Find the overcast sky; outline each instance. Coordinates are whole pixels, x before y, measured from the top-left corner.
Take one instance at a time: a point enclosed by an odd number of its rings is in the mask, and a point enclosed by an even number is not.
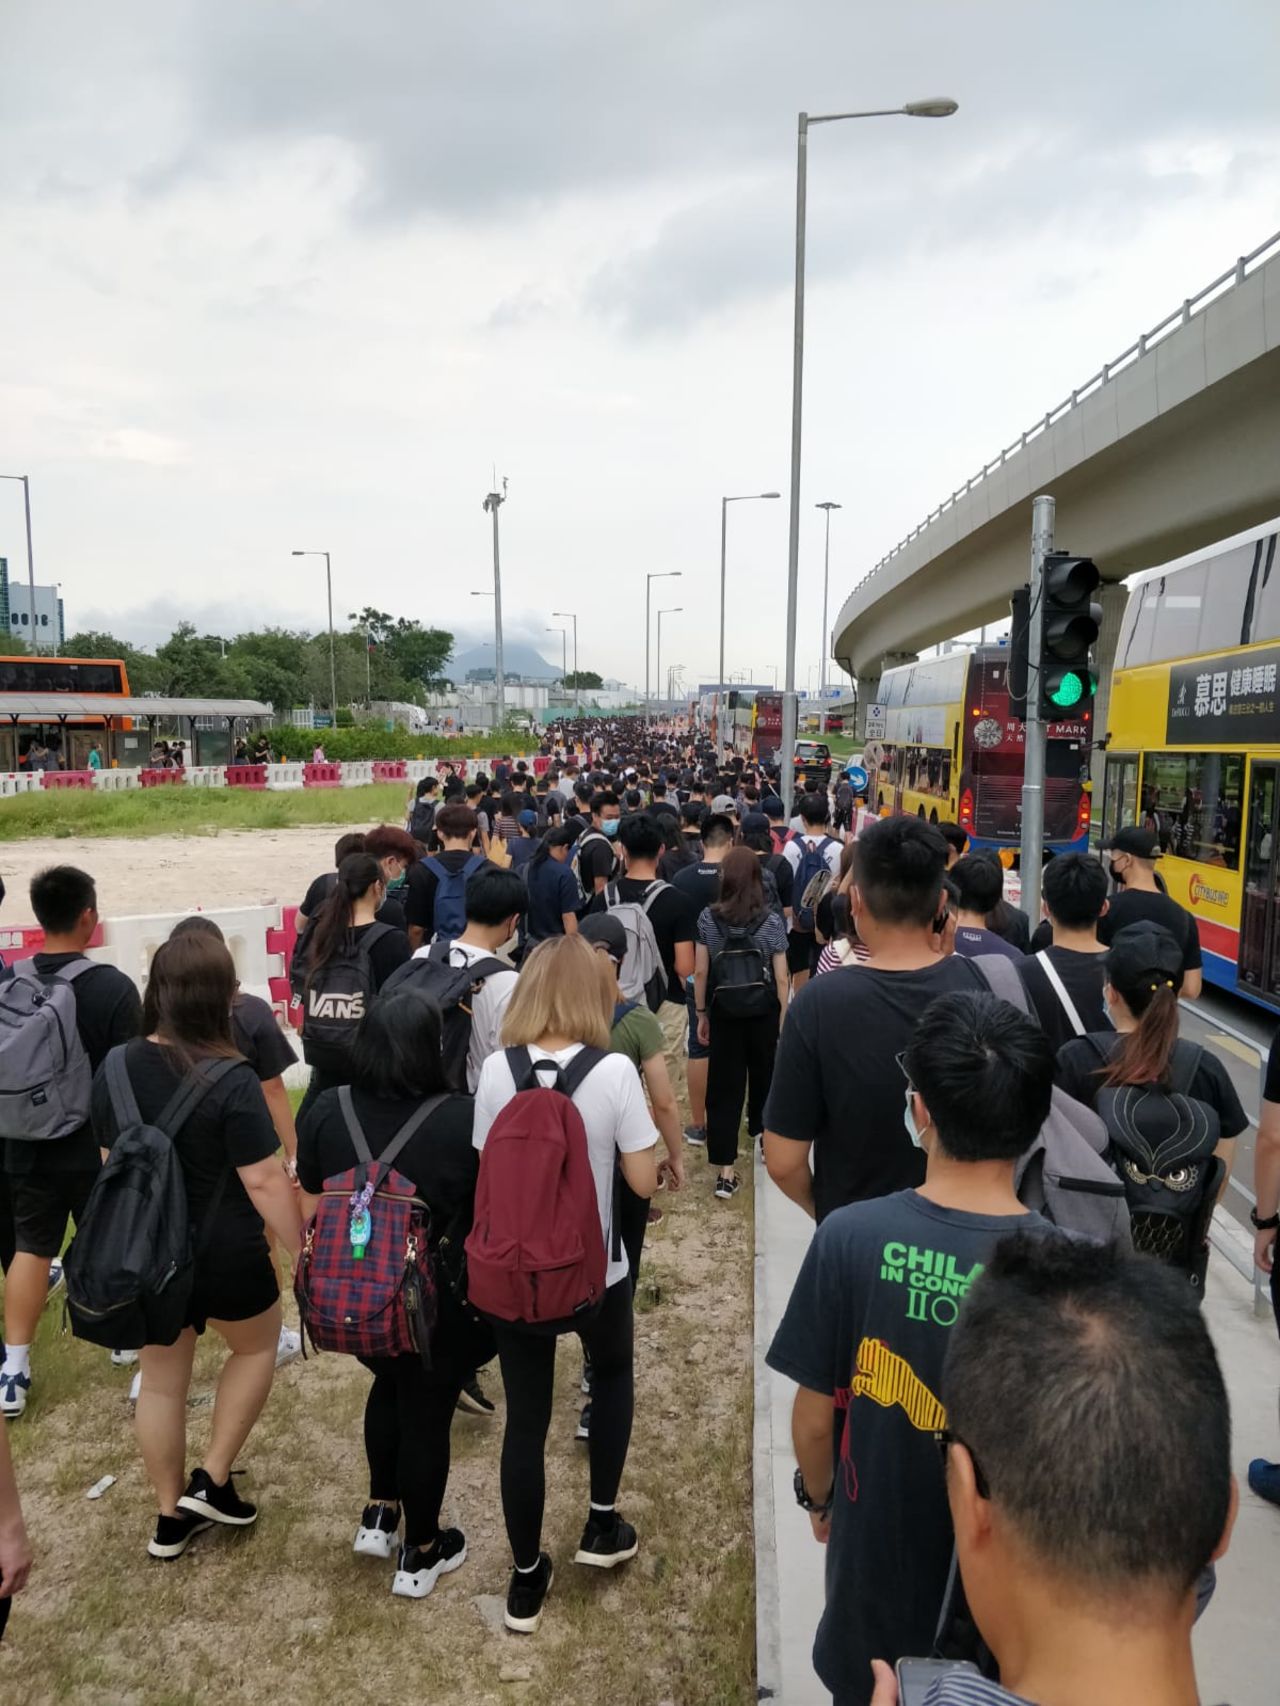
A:
[[[481,505],[495,471],[511,481],[502,523],[507,631],[558,657],[552,610],[577,611],[581,665],[637,681],[643,676],[645,572],[679,569],[683,579],[654,583],[654,606],[684,606],[664,621],[663,659],[704,680],[715,673],[721,493],[780,489],[783,502],[731,505],[728,670],[781,668],[785,602],[795,115],[950,94],[961,108],[949,121],[876,120],[817,130],[810,145],[810,269],[799,682],[818,661],[822,621],[822,499],[833,498],[831,612],[863,571],[993,452],[1179,302],[1280,226],[1280,14],[1273,0],[1074,1],[926,0],[514,0],[449,7],[400,0],[6,0],[0,11],[0,471],[31,473],[37,579],[62,581],[69,619],[154,644],[183,615],[209,631],[324,624],[323,566],[292,547],[331,549],[339,617],[367,602],[481,639],[492,608],[468,593],[491,585],[490,529]],[[0,554],[25,569],[20,486],[0,483]]]

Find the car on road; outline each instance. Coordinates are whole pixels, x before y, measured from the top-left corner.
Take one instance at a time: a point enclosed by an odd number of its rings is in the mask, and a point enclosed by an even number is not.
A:
[[[829,746],[825,743],[809,740],[797,740],[795,747],[795,765],[796,779],[803,791],[825,791],[829,788],[832,774],[832,760]]]

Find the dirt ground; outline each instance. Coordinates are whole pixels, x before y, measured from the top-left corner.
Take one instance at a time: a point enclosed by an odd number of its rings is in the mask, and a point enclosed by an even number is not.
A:
[[[224,832],[210,837],[99,838],[39,840],[6,843],[0,850],[0,872],[7,890],[3,921],[6,926],[32,922],[27,892],[31,876],[51,863],[73,864],[89,872],[97,881],[100,913],[105,918],[262,904],[298,904],[312,878],[332,866],[333,848],[342,828],[328,827]]]

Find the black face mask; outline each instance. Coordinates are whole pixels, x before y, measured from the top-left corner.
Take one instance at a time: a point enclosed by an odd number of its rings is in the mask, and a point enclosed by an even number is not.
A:
[[[1117,882],[1123,886],[1124,880],[1124,874],[1122,869],[1118,867],[1114,861],[1111,861],[1108,867],[1109,873],[1113,881]]]

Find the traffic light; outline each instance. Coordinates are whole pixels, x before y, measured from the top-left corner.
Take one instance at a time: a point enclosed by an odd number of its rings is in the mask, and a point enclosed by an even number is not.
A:
[[[1093,598],[1102,578],[1092,559],[1054,551],[1045,557],[1043,568],[1043,602],[1039,694],[1040,717],[1046,724],[1071,719],[1090,707],[1097,689],[1097,677],[1092,667],[1091,650],[1100,632],[1102,605]]]
[[[1024,585],[1015,592],[1010,600],[1011,623],[1006,677],[1009,700],[1009,716],[1025,722],[1027,708],[1028,657],[1030,624],[1030,587]]]

